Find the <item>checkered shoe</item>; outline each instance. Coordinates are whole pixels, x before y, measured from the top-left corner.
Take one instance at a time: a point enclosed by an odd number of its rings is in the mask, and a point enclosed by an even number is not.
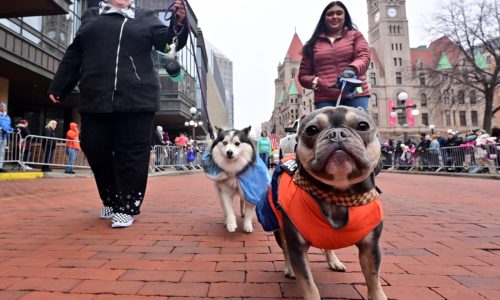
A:
[[[131,226],[134,220],[134,219],[131,215],[120,213],[115,213],[112,219],[111,227],[116,228],[127,227]]]
[[[104,206],[102,209],[101,207],[100,218],[108,219],[113,217],[114,216],[113,212],[113,208],[112,207]]]

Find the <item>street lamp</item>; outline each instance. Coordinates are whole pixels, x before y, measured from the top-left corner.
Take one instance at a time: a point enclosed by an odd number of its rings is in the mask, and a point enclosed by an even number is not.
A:
[[[187,121],[187,119],[184,124],[187,127],[192,127],[192,139],[195,140],[195,131],[196,127],[204,125],[203,124],[203,122],[197,120],[197,108],[195,107],[191,107],[190,110],[191,116],[191,120]]]
[[[416,104],[410,105],[406,105],[406,102],[408,98],[408,94],[405,92],[401,92],[397,95],[400,105],[392,107],[392,112],[390,113],[391,117],[397,117],[398,113],[398,111],[402,111],[404,118],[404,122],[403,126],[407,128],[407,120],[406,111],[411,108],[411,113],[414,117],[415,116],[419,115],[419,111]],[[404,138],[405,142],[407,140],[407,136],[408,134],[406,130],[405,130],[403,134],[404,134]]]
[[[435,134],[434,133],[435,125],[431,124],[429,126],[430,132],[431,130],[431,135]]]

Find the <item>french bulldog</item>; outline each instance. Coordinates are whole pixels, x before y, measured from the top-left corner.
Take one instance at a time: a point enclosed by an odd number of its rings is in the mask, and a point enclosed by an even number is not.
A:
[[[368,289],[368,299],[379,300],[387,298],[382,289],[379,277],[379,270],[381,262],[381,251],[379,243],[383,225],[383,211],[375,181],[375,176],[379,171],[380,146],[375,124],[368,114],[361,109],[343,106],[322,108],[307,114],[303,119],[297,133],[297,143],[296,158],[284,162],[277,189],[277,199],[273,209],[279,222],[279,232],[274,233],[283,250],[285,261],[285,275],[296,278],[302,291],[304,299],[320,299],[320,295],[312,274],[307,255],[310,246],[324,249],[329,265],[333,269],[332,264],[340,264],[332,250],[354,245],[359,249],[360,264]]]

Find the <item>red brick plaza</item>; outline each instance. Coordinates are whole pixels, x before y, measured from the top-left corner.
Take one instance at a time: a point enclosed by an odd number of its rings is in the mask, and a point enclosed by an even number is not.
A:
[[[202,173],[192,175],[151,177],[142,213],[132,227],[124,229],[110,229],[109,221],[97,218],[100,205],[92,178],[47,179],[0,181],[0,299],[218,299],[287,299],[300,298],[294,281],[282,275],[283,257],[272,236],[262,231],[259,224],[255,223],[256,232],[250,235],[239,232],[230,234],[224,229],[222,212],[212,184]],[[383,256],[381,276],[385,291],[390,299],[500,299],[500,181],[491,179],[430,176],[382,173],[377,182],[384,192],[385,228],[382,236]],[[356,247],[350,247],[336,252],[347,267],[347,273],[330,272],[319,251],[312,248],[310,256],[316,281],[324,299],[364,299],[366,290],[358,262]]]

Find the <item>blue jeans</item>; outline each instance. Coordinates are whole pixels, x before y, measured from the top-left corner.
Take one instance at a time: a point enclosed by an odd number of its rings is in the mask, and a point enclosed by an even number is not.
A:
[[[78,150],[73,148],[66,148],[66,154],[67,154],[69,158],[68,159],[67,167],[65,168],[65,172],[73,171],[73,164],[78,152]]]
[[[259,153],[260,158],[262,159],[265,164],[268,169],[269,167],[269,154],[267,153]]]
[[[369,97],[367,96],[361,96],[363,97],[358,97],[351,99],[341,99],[340,104],[340,105],[354,107],[356,108],[359,107],[363,108],[366,113],[368,110]],[[335,107],[337,101],[322,101],[314,104],[315,105],[315,109],[319,109],[325,107]]]

